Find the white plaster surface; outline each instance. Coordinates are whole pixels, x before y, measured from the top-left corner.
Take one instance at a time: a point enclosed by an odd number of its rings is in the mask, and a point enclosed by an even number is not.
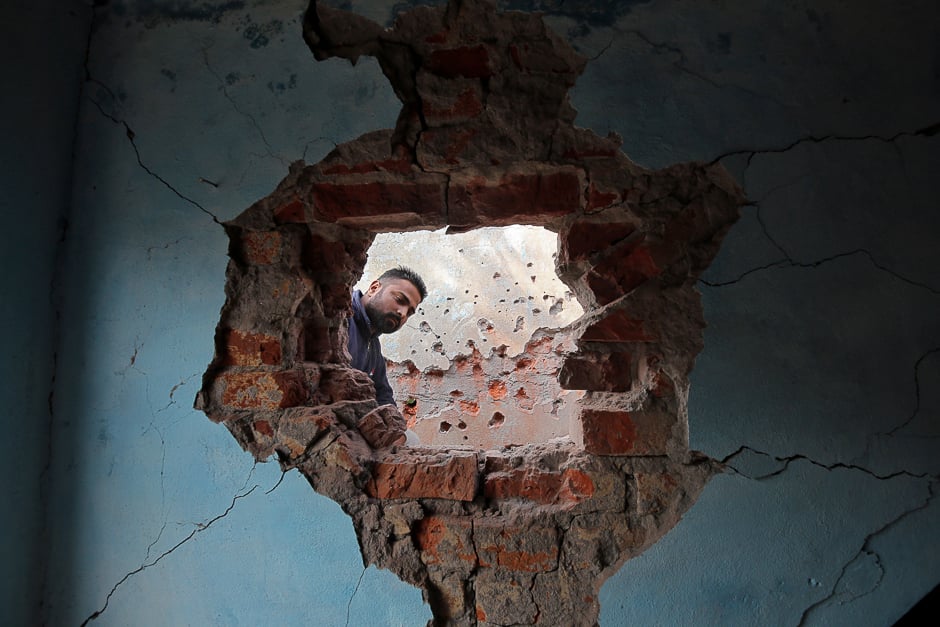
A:
[[[583,309],[568,288],[555,274],[554,259],[557,249],[557,235],[542,227],[515,225],[506,227],[486,227],[465,233],[447,234],[445,230],[378,234],[369,252],[369,258],[358,288],[363,290],[386,269],[402,264],[417,271],[427,283],[428,295],[400,332],[382,337],[383,352],[387,358],[397,362],[410,360],[421,370],[431,367],[446,369],[455,355],[471,353],[467,341],[471,340],[485,357],[493,349],[505,344],[509,356],[520,354],[535,329],[564,327],[581,316]]]

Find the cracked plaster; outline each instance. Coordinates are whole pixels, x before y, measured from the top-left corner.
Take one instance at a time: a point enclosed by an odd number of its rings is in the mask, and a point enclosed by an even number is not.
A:
[[[149,477],[160,476],[163,455],[148,456],[145,436],[132,464],[104,454],[93,444],[101,432],[92,427],[92,415],[105,427],[129,421],[154,399],[156,408],[166,407],[168,392],[189,374],[200,370],[206,348],[190,353],[206,330],[191,334],[192,340],[179,341],[179,319],[210,329],[219,297],[203,312],[194,300],[181,307],[166,306],[174,292],[150,289],[135,294],[126,270],[99,271],[111,265],[133,269],[134,281],[158,285],[167,277],[187,276],[188,289],[212,295],[221,272],[220,268],[193,277],[188,269],[195,265],[209,268],[225,246],[216,231],[216,252],[201,263],[191,241],[173,254],[188,256],[187,265],[176,265],[164,254],[140,264],[115,244],[136,231],[127,222],[163,209],[140,202],[140,193],[156,194],[168,208],[181,200],[160,194],[161,184],[145,173],[138,176],[122,165],[135,162],[134,153],[125,151],[128,140],[122,129],[98,123],[89,99],[82,104],[88,113],[80,119],[77,154],[107,170],[107,177],[133,183],[129,186],[102,186],[90,194],[80,183],[74,194],[68,241],[63,245],[66,268],[59,283],[59,312],[70,321],[58,342],[55,405],[57,417],[53,434],[50,511],[53,520],[73,520],[66,530],[59,523],[51,524],[50,557],[56,562],[45,587],[44,612],[53,617],[72,616],[70,622],[79,622],[103,602],[105,595],[145,552],[162,525],[143,538],[113,532],[138,526],[160,508],[148,494]],[[931,91],[919,88],[936,82],[924,73],[924,57],[911,51],[925,49],[921,42],[937,39],[931,29],[936,20],[926,19],[936,7],[928,3],[914,3],[882,15],[875,5],[854,8],[851,16],[833,3],[815,4],[810,10],[798,4],[774,6],[774,19],[767,18],[766,7],[754,5],[753,11],[731,13],[724,5],[697,7],[663,1],[638,8],[614,22],[624,33],[642,23],[642,31],[655,41],[672,42],[686,53],[718,32],[733,32],[735,57],[705,51],[713,72],[734,65],[736,80],[787,105],[768,110],[754,101],[732,94],[700,89],[680,78],[657,74],[657,66],[669,59],[638,48],[625,55],[625,49],[597,27],[580,28],[581,47],[592,38],[592,30],[604,43],[595,50],[614,42],[597,60],[622,70],[624,79],[592,65],[573,94],[580,123],[603,132],[612,128],[629,139],[632,154],[646,164],[674,162],[677,156],[708,159],[743,146],[783,147],[810,133],[814,135],[890,136],[928,126],[937,107]],[[873,592],[850,604],[830,604],[813,612],[808,623],[857,621],[858,617],[890,623],[936,582],[935,565],[929,560],[931,531],[939,527],[936,504],[919,510],[924,488],[905,503],[889,500],[887,493],[875,492],[864,505],[846,501],[845,495],[855,489],[868,491],[870,486],[852,484],[839,470],[837,482],[823,480],[833,472],[819,469],[819,477],[793,471],[803,465],[799,462],[769,482],[755,482],[728,475],[713,482],[690,515],[676,530],[644,555],[632,561],[602,589],[602,624],[664,620],[694,624],[705,616],[739,622],[788,615],[797,618],[803,610],[828,594],[840,569],[851,563],[869,533],[879,532],[867,541],[876,546],[885,577]],[[812,395],[804,396],[799,385],[788,383],[787,370],[769,370],[768,377],[786,385],[779,399],[774,393],[775,386],[759,387],[755,392],[745,382],[732,385],[727,382],[759,365],[764,350],[746,351],[747,343],[735,341],[730,350],[713,350],[740,336],[750,337],[761,348],[760,338],[776,332],[759,313],[776,312],[808,290],[822,303],[840,298],[829,286],[847,273],[871,268],[868,261],[850,264],[824,281],[777,285],[766,295],[767,280],[789,269],[775,267],[753,272],[735,285],[724,286],[719,300],[704,292],[711,327],[706,338],[709,348],[700,358],[695,377],[696,394],[692,396],[693,444],[719,457],[748,442],[782,457],[803,450],[816,439],[816,429],[788,428],[797,411],[766,411],[778,405],[813,407]],[[157,88],[157,80],[142,80],[123,86],[118,92],[130,106],[124,117],[138,135],[144,162],[175,188],[210,208],[238,206],[239,198],[261,196],[277,177],[275,165],[266,170],[264,159],[235,157],[250,154],[240,139],[245,133],[222,116],[213,133],[203,120],[193,120],[191,108],[182,105],[196,96],[202,105],[218,104],[220,113],[228,105],[201,86],[217,84],[212,77],[200,78],[179,70],[177,80],[181,87],[171,97]],[[859,204],[850,215],[874,219],[862,245],[882,265],[901,276],[929,285],[937,265],[926,243],[937,230],[926,213],[937,199],[925,164],[935,162],[936,141],[908,138],[891,148],[903,164],[900,170],[884,170],[876,165],[886,161],[876,153],[859,150],[858,141],[835,153],[791,153],[763,161],[767,170],[759,182],[746,181],[749,198],[762,198],[771,190],[793,185],[793,177],[786,172],[792,167],[803,179],[799,188],[832,189],[837,200],[846,193],[833,183],[851,175],[857,164],[876,164],[875,175],[867,177],[872,189],[909,177],[897,192]],[[877,289],[864,291],[889,298],[872,299],[859,316],[885,309],[883,328],[891,337],[861,356],[846,357],[846,363],[879,359],[893,366],[881,371],[896,377],[891,385],[862,390],[870,400],[888,399],[873,409],[853,406],[849,399],[838,399],[831,411],[818,415],[818,425],[840,425],[824,438],[827,448],[813,453],[824,464],[832,464],[833,452],[849,458],[860,450],[861,441],[846,447],[843,437],[861,430],[882,433],[907,420],[930,394],[929,388],[918,389],[916,381],[929,381],[937,375],[934,347],[939,343],[921,314],[936,307],[935,299],[916,291],[898,290],[893,282],[877,280]],[[181,620],[231,623],[251,616],[251,605],[225,594],[225,585],[242,590],[258,574],[271,579],[271,555],[258,556],[243,548],[237,562],[255,566],[241,570],[239,564],[229,564],[229,570],[241,572],[242,580],[225,581],[216,569],[212,577],[198,578],[208,562],[225,561],[233,539],[240,537],[216,525],[188,552],[175,551],[170,559],[132,579],[137,584],[119,589],[107,611],[113,620],[141,624],[140,610],[151,600],[173,595],[177,602],[173,608],[160,608]],[[183,520],[210,520],[214,514],[199,515],[208,495],[236,494],[244,477],[225,485],[226,469],[239,466],[237,455],[213,465],[211,473],[196,473],[187,460],[226,446],[208,433],[194,432],[189,411],[173,406],[159,415],[170,443],[171,462],[166,466],[171,475],[160,482],[176,490],[169,497],[171,528]],[[182,27],[219,47],[238,51],[242,40],[232,41],[217,31],[199,30],[193,25],[165,20],[161,30],[152,27],[127,39],[123,30],[134,28],[132,15],[122,18],[125,24],[100,19],[94,42],[105,52],[92,59],[93,74],[114,85],[133,76],[148,78],[140,69],[149,67],[155,77],[163,63],[151,54],[156,50],[170,50],[181,59],[199,58],[200,46],[188,47],[185,37],[176,36]],[[282,539],[304,525],[299,519],[269,516],[272,509],[282,512],[306,511],[303,521],[316,517],[321,534],[333,534],[344,525],[345,517],[318,510],[330,501],[305,501],[301,481],[296,494],[288,493],[289,481],[256,508],[257,490],[231,513],[246,512],[251,530],[277,528]],[[776,194],[776,211],[801,216],[790,223],[800,227],[791,234],[792,243],[817,232],[821,248],[800,259],[810,263],[860,248],[859,242],[841,242],[841,230],[812,228],[824,224],[832,204],[812,195]],[[725,243],[725,251],[706,280],[720,282],[755,267],[747,261],[751,250],[767,246],[765,235],[742,228],[753,219],[746,209],[744,218]],[[804,549],[813,533],[811,520],[828,520],[839,535],[857,539],[847,550]],[[107,381],[108,373],[125,365],[140,333],[149,338],[139,362],[147,375],[122,379],[125,390]],[[718,137],[699,124],[687,124],[696,107],[709,115],[720,109],[738,122],[727,137]],[[75,487],[87,494],[101,494],[99,505],[120,498],[120,505],[106,517],[77,507],[66,497]],[[324,624],[344,624],[346,603],[362,570],[359,566],[349,572],[348,587],[321,598],[341,598],[341,611],[333,622],[330,603],[319,604]],[[108,565],[95,550],[68,559],[76,542],[95,546],[98,528],[108,539],[108,550],[121,564]],[[935,401],[916,413],[918,429],[906,438],[907,443],[920,443],[936,422]],[[358,135],[335,127],[327,132],[299,133],[314,138],[307,147],[325,152],[333,139]],[[178,240],[180,232],[199,233],[199,227],[187,228],[186,220],[164,233],[159,229],[145,245],[161,247]],[[892,467],[906,467],[907,446],[875,450],[873,459]],[[776,58],[788,61],[782,71],[767,72],[752,60],[767,49],[788,52]],[[308,564],[307,572],[315,572],[336,554],[304,533],[304,541],[320,562]],[[178,137],[199,138],[186,146],[192,160],[181,165],[168,153],[153,148],[179,145]],[[818,347],[796,337],[793,363],[811,366]],[[108,342],[96,328],[95,317],[133,328]],[[112,441],[126,447],[135,443],[153,416],[147,411],[137,431],[115,432]],[[893,224],[898,233],[887,241],[877,227],[900,208],[911,212]],[[97,473],[97,467],[125,468],[128,486],[134,487],[124,495],[114,481],[118,474]],[[344,113],[325,103],[320,107],[333,122],[313,116],[309,124],[344,122]],[[76,359],[84,342],[77,342],[76,326],[84,328],[89,338],[91,362]],[[855,375],[827,368],[815,377],[838,383]],[[871,519],[881,511],[903,514],[897,524],[881,531],[884,520]],[[250,54],[222,55],[244,65],[256,62],[258,51],[245,45]],[[675,32],[662,27],[675,21],[674,6],[695,19],[685,20]],[[285,581],[284,594],[308,600],[310,591],[298,589]],[[76,180],[97,182],[94,169],[77,167]],[[84,575],[78,587],[65,584],[78,563]],[[331,564],[332,580],[342,579],[346,563],[340,560]],[[736,401],[743,395],[759,395],[764,403],[752,407]],[[294,563],[302,557],[294,551],[277,555],[275,562]],[[801,559],[766,560],[767,553],[776,554],[784,546],[783,557],[795,552]],[[110,290],[107,302],[91,289],[103,280]],[[180,491],[178,486],[204,484],[207,480],[212,489]],[[784,432],[789,435],[771,438],[774,446],[764,446],[762,434]],[[252,101],[250,77],[239,84],[243,95]],[[549,18],[554,22],[577,26],[580,17]],[[303,601],[280,609],[281,616],[290,616]],[[833,578],[818,577],[818,568],[807,568],[807,563],[823,567]],[[330,95],[347,93],[345,83],[337,82]],[[891,253],[887,259],[871,245],[877,241]],[[159,113],[179,112],[168,121],[157,123]],[[5,605],[15,612],[24,605],[21,598]],[[800,33],[802,43],[794,45],[791,38],[780,34]],[[337,546],[348,540],[340,533],[330,538]],[[188,582],[186,590],[169,584],[174,579]],[[137,40],[150,44],[129,49],[126,42]],[[387,606],[405,607],[403,594]],[[792,595],[780,596],[777,591],[792,584]],[[273,43],[268,52],[279,55],[285,49]],[[354,99],[338,95],[346,110]],[[812,278],[830,263],[808,270]],[[87,372],[101,372],[97,381],[82,375]],[[171,338],[166,348],[151,338]],[[289,152],[299,156],[305,149],[303,143]],[[878,426],[857,424],[859,415]],[[220,499],[214,512],[223,512],[227,504]],[[218,188],[199,182],[199,177],[218,183]],[[71,444],[79,446],[76,454],[64,454]],[[286,105],[283,101],[270,103],[269,111]],[[246,538],[259,535],[254,531],[245,534],[244,546],[252,546]],[[827,349],[838,353],[846,347],[827,345]],[[171,578],[152,575],[163,568]],[[774,24],[769,37],[763,22]],[[201,591],[197,599],[188,593],[194,588]],[[374,111],[395,111],[379,104]],[[181,206],[178,216],[194,208]],[[722,271],[735,260],[733,272]],[[865,34],[869,24],[879,32]],[[751,302],[745,309],[736,305],[741,301]],[[103,249],[108,264],[99,263]],[[80,471],[81,483],[70,481]],[[770,533],[764,533],[761,524],[770,525]],[[762,529],[760,534],[748,535],[751,529]],[[642,110],[650,101],[660,105]],[[738,416],[751,417],[747,422],[737,421]],[[108,238],[94,234],[108,230]],[[273,486],[281,476],[269,477]],[[892,198],[911,199],[900,204]],[[903,354],[897,354],[896,346],[904,347]],[[848,89],[848,105],[842,91]],[[613,94],[597,99],[594,94]],[[172,367],[153,367],[170,362]],[[606,113],[616,110],[616,119]],[[785,528],[788,534],[773,533]],[[779,239],[776,227],[770,231]],[[177,540],[186,534],[172,534]],[[727,165],[734,171],[732,158]]]
[[[353,519],[365,562],[387,568],[422,590],[438,624],[593,624],[598,587],[621,563],[645,549],[676,523],[717,467],[687,448],[686,377],[701,346],[699,301],[693,285],[737,215],[743,196],[721,167],[690,163],[653,172],[639,169],[618,151],[619,137],[602,138],[572,126],[566,93],[585,63],[534,15],[497,12],[490,3],[465,1],[401,14],[391,31],[354,14],[311,4],[305,16],[304,38],[317,60],[375,55],[404,105],[395,129],[376,131],[339,146],[317,165],[296,164],[274,192],[225,225],[231,244],[224,306],[216,336],[216,353],[195,404],[214,421],[223,423],[259,462],[275,454],[283,468],[302,471],[316,490],[337,500]],[[503,375],[481,366],[488,357],[477,352],[453,362],[498,401],[512,382],[527,381],[543,347],[553,355],[560,388],[584,392],[569,419],[571,435],[540,445],[517,439],[497,450],[420,447],[373,451],[355,428],[374,414],[374,392],[362,374],[349,367],[345,348],[350,286],[362,273],[366,250],[377,232],[447,227],[457,231],[512,224],[540,224],[558,233],[557,270],[588,313],[563,329],[536,336]],[[505,406],[507,429],[516,424],[522,403],[514,396]],[[458,425],[475,420],[468,408],[453,416]]]

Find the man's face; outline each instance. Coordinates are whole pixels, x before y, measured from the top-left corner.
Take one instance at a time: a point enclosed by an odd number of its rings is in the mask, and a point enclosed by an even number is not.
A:
[[[362,297],[361,301],[369,318],[377,332],[381,334],[393,333],[401,328],[409,317],[414,314],[416,308],[421,301],[418,289],[409,281],[401,279],[390,278],[379,281],[373,281]]]

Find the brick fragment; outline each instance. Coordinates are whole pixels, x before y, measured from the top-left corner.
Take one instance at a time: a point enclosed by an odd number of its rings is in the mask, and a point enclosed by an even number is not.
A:
[[[639,352],[631,350],[622,350],[610,353],[593,352],[583,350],[566,358],[559,374],[559,381],[563,389],[615,392],[629,392],[638,385],[641,372],[641,356]]]
[[[492,178],[488,176],[456,174],[452,177],[449,191],[450,207],[450,221],[456,224],[472,224],[486,221],[492,224],[507,224],[519,221],[529,223],[541,219],[547,219],[578,211],[582,205],[582,188],[580,171],[569,166],[556,167],[534,166],[527,168],[521,168],[517,171],[504,173]]]
[[[567,469],[563,471],[545,471],[532,468],[519,468],[507,471],[491,473],[484,478],[484,494],[486,498],[494,500],[515,499],[523,499],[546,505],[557,505],[567,508],[592,497],[596,487],[590,475],[578,469]]]
[[[476,454],[452,453],[429,455],[408,455],[388,456],[375,464],[371,478],[366,487],[366,491],[369,496],[388,499],[397,498],[435,498],[462,501],[472,501],[476,492],[477,478]]]
[[[611,254],[592,268],[586,275],[587,282],[594,294],[599,305],[604,305],[629,292],[648,280],[661,275],[662,269],[657,263],[649,246],[641,244],[624,249],[624,254]]]
[[[243,331],[236,329],[228,329],[223,332],[222,341],[222,364],[228,366],[247,366],[276,365],[280,363],[282,355],[280,340],[276,337],[266,334]]]
[[[361,225],[405,228],[409,226],[427,226],[442,223],[445,203],[445,190],[443,179],[436,180],[432,177],[424,177],[420,180],[404,180],[394,177],[390,178],[365,175],[360,176],[350,175],[340,179],[315,183],[312,191],[315,214],[319,220],[356,226]]]
[[[426,69],[440,76],[447,78],[455,78],[459,76],[467,78],[487,78],[493,75],[493,70],[490,64],[490,56],[485,46],[481,44],[471,46],[464,46],[452,48],[445,48],[434,50],[427,58],[425,64]]]
[[[274,209],[273,216],[275,223],[279,224],[292,223],[306,223],[306,218],[304,205],[299,198],[295,198]]]
[[[587,327],[578,340],[585,342],[614,343],[631,342],[651,342],[657,339],[647,328],[647,324],[644,320],[631,317],[621,308],[610,313],[600,320]]]
[[[218,376],[223,386],[222,404],[228,407],[243,409],[261,409],[266,410],[299,406],[307,400],[307,392],[302,373],[295,371],[251,371],[249,372],[228,372]]]
[[[580,429],[574,429],[574,439],[580,443],[586,452],[597,455],[640,456],[663,455],[667,454],[672,434],[672,429],[676,421],[676,417],[660,412],[635,412],[588,409],[583,409],[579,421]]]
[[[607,222],[582,220],[572,224],[567,230],[561,233],[561,244],[560,248],[563,259],[567,262],[576,262],[586,260],[590,254],[602,251],[623,240],[635,232],[637,226],[631,222],[623,221]]]

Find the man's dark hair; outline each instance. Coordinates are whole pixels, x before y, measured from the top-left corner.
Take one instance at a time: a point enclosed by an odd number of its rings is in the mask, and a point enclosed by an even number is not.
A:
[[[390,278],[406,280],[410,282],[416,287],[420,294],[421,300],[424,300],[427,294],[427,290],[423,279],[413,270],[404,266],[399,266],[385,271],[379,278],[379,280]]]

